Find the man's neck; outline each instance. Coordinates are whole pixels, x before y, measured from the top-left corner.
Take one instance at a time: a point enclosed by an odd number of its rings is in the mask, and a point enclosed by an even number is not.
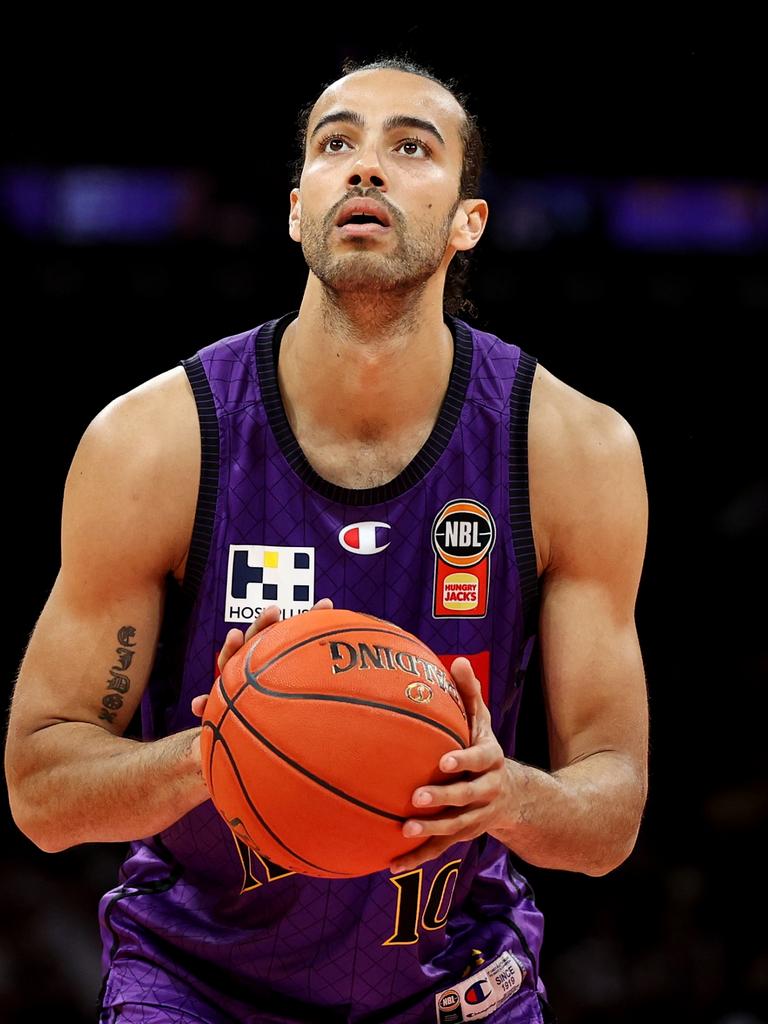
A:
[[[453,362],[453,337],[444,319],[441,294],[437,305],[424,292],[416,302],[396,302],[391,295],[378,302],[375,295],[344,296],[344,303],[328,301],[321,290],[307,288],[297,318],[286,327],[280,346],[278,380],[289,422],[297,438],[310,437],[318,444],[362,441],[386,444],[416,434],[427,434],[435,422],[446,391]]]

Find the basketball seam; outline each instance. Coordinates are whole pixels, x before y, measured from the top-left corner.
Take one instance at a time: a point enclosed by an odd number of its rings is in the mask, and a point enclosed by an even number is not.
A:
[[[250,795],[244,785],[238,766],[232,755],[228,745],[224,737],[218,734],[213,724],[208,722],[204,724],[215,734],[209,761],[212,769],[213,756],[217,742],[221,744],[235,773],[238,784],[249,806],[261,824],[277,843],[292,856],[306,864],[319,870],[330,872],[330,869],[321,866],[303,857],[290,848],[271,828],[254,804]],[[233,706],[232,711],[237,715],[237,710]]]
[[[248,731],[264,746],[296,770],[322,787],[367,811],[400,823],[405,822],[408,818],[384,810],[368,804],[338,788],[332,783],[324,780],[297,762],[256,730],[237,708],[220,683],[224,699],[229,705],[231,711]],[[220,736],[221,742],[225,742]],[[214,729],[211,723],[210,728]]]
[[[397,707],[382,701],[375,701],[341,694],[313,693],[285,693],[265,687],[259,678],[280,661],[305,646],[330,637],[361,633],[386,637],[407,638],[423,649],[423,653],[404,652],[440,669],[450,680],[450,673],[442,666],[435,665],[435,655],[413,635],[404,630],[361,626],[333,629],[313,634],[276,653],[255,671],[249,665],[258,643],[253,644],[245,656],[245,678],[231,697],[227,691],[222,674],[217,679],[219,695],[225,704],[217,724],[209,719],[203,723],[205,728],[210,729],[212,740],[208,760],[208,772],[213,796],[213,761],[217,743],[221,743],[226,758],[233,771],[237,785],[256,819],[278,845],[290,855],[309,867],[322,871],[331,871],[310,861],[293,850],[274,832],[253,802],[228,744],[221,731],[227,715],[231,712],[253,738],[281,762],[291,767],[300,775],[342,800],[376,816],[401,824],[408,820],[408,816],[398,815],[367,803],[317,775],[290,756],[271,741],[254,726],[237,706],[238,700],[249,685],[259,693],[277,698],[326,701],[363,706],[408,717],[448,736],[462,748],[467,748],[463,738],[447,726],[413,710]],[[248,835],[247,829],[241,819],[232,819],[240,824]],[[231,822],[223,815],[230,829],[234,832]],[[459,710],[463,712],[463,703],[458,703]],[[449,692],[445,695],[453,700]]]

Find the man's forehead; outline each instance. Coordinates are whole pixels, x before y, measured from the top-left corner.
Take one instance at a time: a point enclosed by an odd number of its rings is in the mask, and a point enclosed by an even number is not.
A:
[[[437,83],[420,75],[387,69],[374,69],[350,74],[327,87],[316,102],[308,121],[309,134],[320,118],[335,109],[354,109],[367,119],[384,119],[392,113],[403,114],[411,113],[423,117],[429,116],[439,129],[446,142],[451,138],[458,142],[460,126],[463,119],[463,109],[450,92]]]

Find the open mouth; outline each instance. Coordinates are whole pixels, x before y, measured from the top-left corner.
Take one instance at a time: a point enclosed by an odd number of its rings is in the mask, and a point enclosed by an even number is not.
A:
[[[337,227],[343,236],[356,236],[360,237],[382,233],[389,231],[390,227],[374,215],[364,214],[353,214]]]
[[[381,219],[373,215],[361,214],[353,214],[339,226],[345,226],[348,224],[361,224],[374,223],[384,227],[386,226]]]

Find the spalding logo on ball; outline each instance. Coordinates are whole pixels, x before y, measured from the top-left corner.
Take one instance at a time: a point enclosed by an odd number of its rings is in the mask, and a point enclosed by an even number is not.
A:
[[[384,619],[343,609],[320,609],[267,626],[232,655],[213,687],[204,713],[201,743],[204,777],[217,809],[237,837],[276,864],[310,876],[346,878],[373,873],[424,842],[424,837],[409,839],[401,835],[404,821],[416,816],[411,797],[416,787],[456,780],[438,768],[442,755],[470,745],[467,717],[455,683],[434,653],[416,637]],[[445,812],[445,807],[418,812],[421,818]]]

